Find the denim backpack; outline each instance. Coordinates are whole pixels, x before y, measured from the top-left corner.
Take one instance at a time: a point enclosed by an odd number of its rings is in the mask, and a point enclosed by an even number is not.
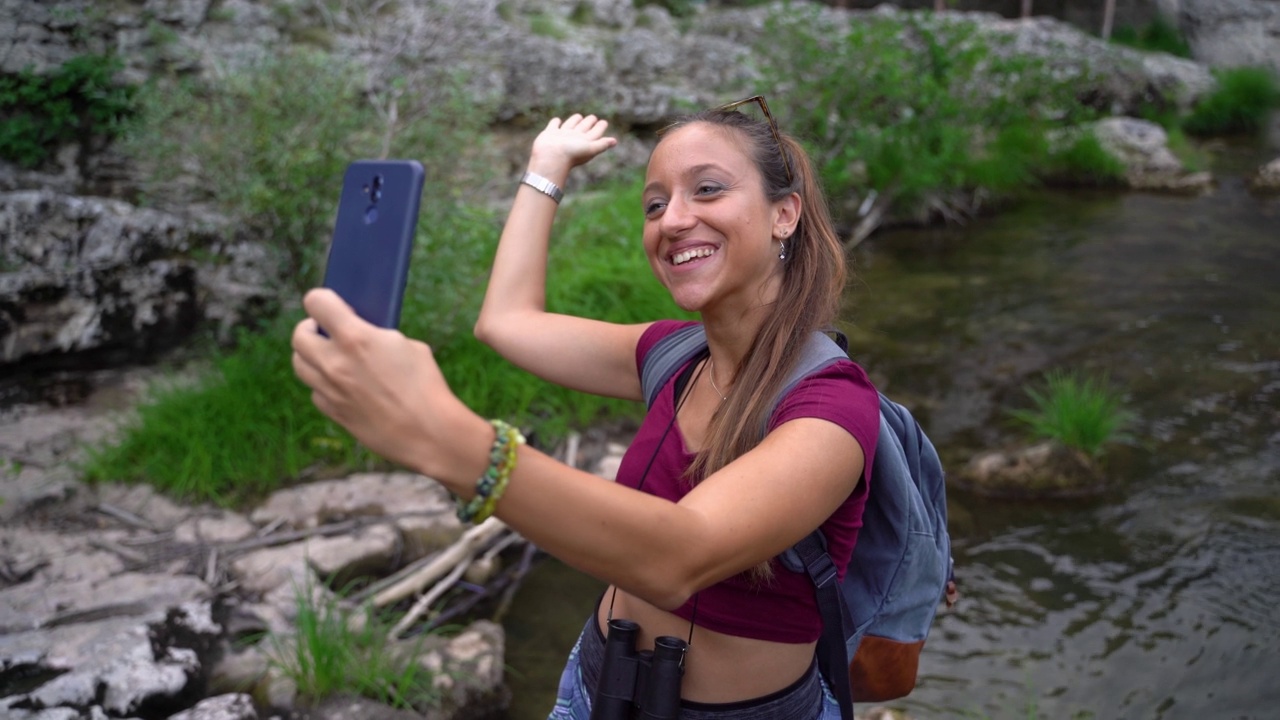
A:
[[[822,673],[839,702],[843,719],[852,720],[852,701],[878,702],[906,696],[915,686],[920,653],[940,602],[952,605],[956,596],[946,507],[944,473],[936,450],[907,409],[880,394],[880,429],[872,467],[869,494],[858,540],[842,581],[836,583],[836,569],[825,548],[826,542],[819,528],[780,556],[781,563],[791,570],[808,574],[814,584],[824,629],[816,652]],[[643,394],[649,407],[677,370],[706,350],[705,331],[700,323],[678,330],[658,341],[642,360],[641,375]],[[814,332],[775,400],[773,407],[802,379],[847,356],[845,337]]]

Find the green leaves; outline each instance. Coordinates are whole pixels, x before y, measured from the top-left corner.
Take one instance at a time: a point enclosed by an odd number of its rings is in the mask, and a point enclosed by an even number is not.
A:
[[[62,144],[74,141],[86,146],[97,136],[112,138],[120,133],[124,123],[135,111],[135,89],[113,80],[122,65],[112,56],[83,55],[72,58],[50,73],[38,74],[29,68],[15,74],[0,74],[0,156],[27,168],[37,167],[48,160]]]
[[[764,36],[769,42],[760,48],[763,70],[760,91],[782,94],[774,109],[785,129],[806,142],[838,215],[843,199],[872,189],[895,196],[900,209],[909,209],[930,194],[982,188],[999,192],[1016,190],[1036,182],[1049,161],[1046,131],[1079,113],[1073,81],[1057,78],[1047,63],[1009,51],[1007,37],[979,31],[977,24],[925,14],[864,15],[852,22],[815,10],[792,6],[771,16]]]

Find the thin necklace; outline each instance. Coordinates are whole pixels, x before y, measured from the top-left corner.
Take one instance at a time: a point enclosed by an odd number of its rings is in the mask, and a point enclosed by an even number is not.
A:
[[[708,374],[711,385],[720,397],[722,401],[727,400],[726,396],[717,386],[714,379],[714,362],[713,358],[709,358],[708,365],[709,363]]]

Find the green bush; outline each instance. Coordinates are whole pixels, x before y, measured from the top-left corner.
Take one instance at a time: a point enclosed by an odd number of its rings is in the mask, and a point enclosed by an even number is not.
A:
[[[1213,135],[1255,131],[1263,127],[1271,111],[1280,105],[1280,86],[1274,73],[1267,68],[1244,67],[1217,71],[1218,88],[1199,102],[1184,122],[1185,129],[1193,135]]]
[[[1164,52],[1178,57],[1191,58],[1191,48],[1176,25],[1162,17],[1158,17],[1147,25],[1141,28],[1119,27],[1114,30],[1111,37],[1113,42],[1149,52]]]
[[[1066,446],[1078,449],[1093,457],[1100,456],[1105,444],[1122,439],[1123,428],[1132,421],[1132,416],[1123,406],[1118,395],[1109,388],[1105,379],[1096,379],[1077,372],[1055,371],[1045,374],[1043,390],[1028,386],[1025,390],[1035,409],[1010,411],[1011,416],[1028,425],[1037,437],[1059,441]]]
[[[838,215],[843,199],[872,189],[897,197],[899,208],[908,210],[928,195],[980,187],[998,192],[1015,190],[1035,182],[1048,161],[1047,129],[1084,119],[1072,81],[1058,79],[1047,63],[1005,51],[1000,36],[980,34],[975,23],[940,19],[930,14],[860,17],[857,22],[834,21],[814,8],[787,6],[768,17],[765,43],[756,48],[764,67],[759,89],[778,98],[770,104],[785,129],[806,141]]]
[[[195,200],[210,200],[241,221],[278,251],[284,261],[284,274],[300,291],[317,283],[344,169],[354,159],[393,156],[419,159],[429,169],[423,220],[429,222],[449,210],[459,197],[459,179],[469,168],[464,159],[483,123],[488,110],[463,98],[460,77],[440,76],[397,79],[381,92],[367,92],[359,71],[335,57],[315,50],[294,50],[262,60],[207,86],[160,80],[144,92],[139,120],[131,130],[129,148],[152,169],[145,191],[161,199],[170,196],[174,187],[187,188],[184,178],[194,176]]]
[[[376,118],[362,98],[360,81],[351,68],[319,52],[295,51],[265,59],[207,86],[161,79],[144,89],[139,120],[131,130],[128,148],[150,169],[144,191],[155,198],[180,202],[209,201],[244,223],[282,256],[285,277],[293,279],[300,288],[314,284],[323,248],[332,227],[332,213],[344,168],[351,159],[367,156],[375,141],[367,133]],[[173,195],[187,190],[193,197]]]
[[[50,159],[60,145],[74,141],[86,149],[92,147],[96,138],[109,140],[117,136],[135,108],[135,89],[114,79],[122,65],[116,57],[99,55],[81,55],[68,60],[51,72],[42,75],[28,69],[15,74],[0,74],[0,157],[27,168],[37,167]]]

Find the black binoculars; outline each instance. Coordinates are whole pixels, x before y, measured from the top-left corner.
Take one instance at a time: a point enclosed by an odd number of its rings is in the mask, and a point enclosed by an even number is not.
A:
[[[684,640],[670,636],[656,637],[653,650],[636,651],[635,642],[639,627],[638,623],[623,619],[613,619],[609,621],[604,654],[595,692],[590,720],[675,720],[679,716],[683,661],[688,645]]]

